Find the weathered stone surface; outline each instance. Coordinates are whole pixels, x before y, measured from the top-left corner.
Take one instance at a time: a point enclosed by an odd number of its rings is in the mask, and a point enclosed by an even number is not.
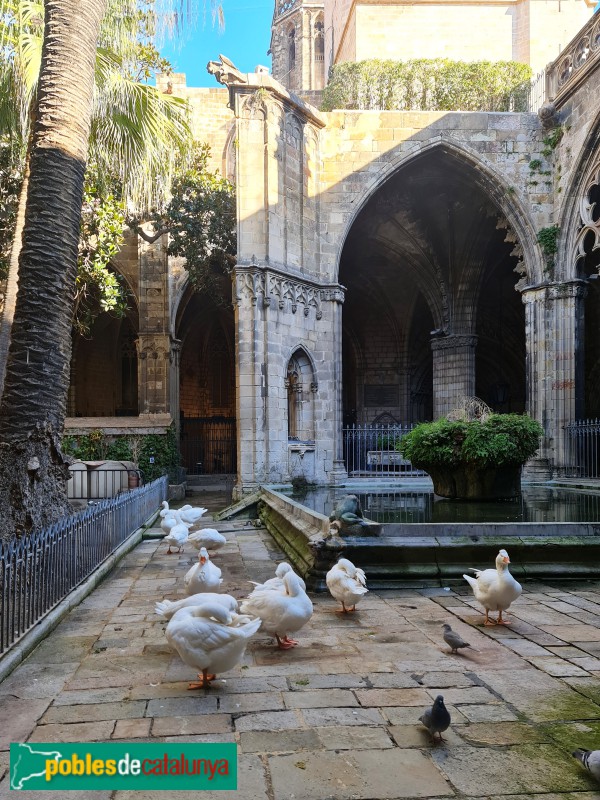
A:
[[[436,767],[422,754],[415,750],[394,750],[356,750],[344,751],[343,757],[330,752],[280,756],[273,756],[268,759],[275,796],[281,798],[288,797],[291,785],[301,786],[302,800],[328,800],[332,798],[351,797],[357,800],[373,798],[380,800],[391,800],[395,798],[427,797],[450,794],[451,790]]]
[[[9,750],[11,741],[26,741],[49,705],[51,699],[19,699],[10,696],[1,698],[0,707],[0,750]]]
[[[546,744],[517,745],[494,750],[492,759],[488,749],[465,746],[442,751],[434,749],[431,754],[433,760],[456,788],[470,797],[500,796],[509,794],[565,791],[589,788],[589,782],[576,768],[576,763],[563,751]]]
[[[283,693],[283,699],[287,708],[301,708],[305,709],[314,708],[353,707],[358,706],[358,701],[352,692],[347,690],[333,688],[313,691],[291,692],[287,692]]]
[[[68,724],[47,724],[36,727],[28,740],[35,742],[71,742],[104,741],[110,739],[115,726],[115,720],[106,720],[93,722],[83,722]]]
[[[240,744],[242,752],[282,753],[309,750],[317,750],[321,745],[321,739],[316,730],[284,730],[276,732],[266,731],[249,731],[240,733]]]
[[[98,703],[89,705],[79,704],[71,706],[63,705],[50,708],[42,719],[42,724],[57,723],[75,723],[91,721],[124,719],[131,718],[143,718],[146,707],[145,701],[115,702]]]
[[[152,735],[156,737],[177,736],[184,736],[188,734],[202,734],[225,733],[230,732],[232,728],[231,716],[224,714],[201,714],[196,716],[158,717],[154,718],[152,725]]]

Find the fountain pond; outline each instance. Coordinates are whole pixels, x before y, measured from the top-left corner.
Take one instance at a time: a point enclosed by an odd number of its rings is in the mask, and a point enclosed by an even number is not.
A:
[[[511,570],[518,579],[590,579],[600,577],[600,492],[578,490],[543,484],[524,485],[521,496],[510,501],[482,502],[447,500],[433,496],[430,485],[422,481],[414,484],[390,487],[354,482],[338,487],[318,487],[299,496],[267,487],[221,514],[222,520],[241,514],[259,517],[290,561],[313,589],[323,589],[326,571],[342,555],[365,569],[370,587],[390,588],[406,586],[444,586],[457,581],[463,582],[462,574],[471,567],[484,568],[492,566],[499,548],[506,547],[511,558]],[[347,535],[331,529],[329,515],[344,494],[357,494],[365,517],[374,523],[366,530],[371,535]]]

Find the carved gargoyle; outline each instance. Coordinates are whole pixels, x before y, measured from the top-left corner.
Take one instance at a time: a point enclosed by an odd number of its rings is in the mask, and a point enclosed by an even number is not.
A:
[[[219,53],[219,61],[209,61],[207,65],[207,71],[215,76],[216,80],[220,83],[228,86],[232,84],[243,84],[247,83],[247,77],[244,73],[240,72],[230,60],[223,55]]]
[[[538,111],[538,115],[541,121],[544,131],[550,130],[558,126],[560,121],[558,112],[556,107],[553,103],[549,102],[541,106]]]

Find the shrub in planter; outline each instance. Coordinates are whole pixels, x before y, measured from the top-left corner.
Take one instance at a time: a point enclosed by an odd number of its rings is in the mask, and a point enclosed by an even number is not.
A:
[[[543,429],[536,421],[525,415],[507,414],[491,414],[483,421],[451,421],[444,418],[431,423],[421,423],[403,438],[397,449],[416,467],[427,471],[433,479],[435,493],[445,497],[471,499],[494,499],[514,496],[520,492],[520,475],[522,465],[537,452]]]

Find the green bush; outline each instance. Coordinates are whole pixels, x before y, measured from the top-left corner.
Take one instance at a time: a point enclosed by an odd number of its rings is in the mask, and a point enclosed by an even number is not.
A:
[[[372,59],[358,62],[344,62],[333,67],[331,78],[323,94],[322,111],[337,109],[386,110],[528,111],[527,102],[532,72],[528,65],[515,62],[465,62],[446,59],[415,59],[400,61]]]
[[[180,464],[180,455],[175,430],[171,426],[165,435],[152,434],[128,437],[122,436],[111,439],[101,430],[96,430],[89,433],[76,436],[71,435],[63,437],[62,448],[64,453],[84,461],[104,460],[131,461],[137,464],[146,483],[166,473],[174,477]]]
[[[403,437],[398,449],[415,467],[426,469],[433,466],[455,466],[465,463],[480,467],[519,465],[536,454],[543,431],[540,424],[526,415],[508,414],[492,414],[484,421],[450,421],[444,418],[431,423],[422,423]]]

